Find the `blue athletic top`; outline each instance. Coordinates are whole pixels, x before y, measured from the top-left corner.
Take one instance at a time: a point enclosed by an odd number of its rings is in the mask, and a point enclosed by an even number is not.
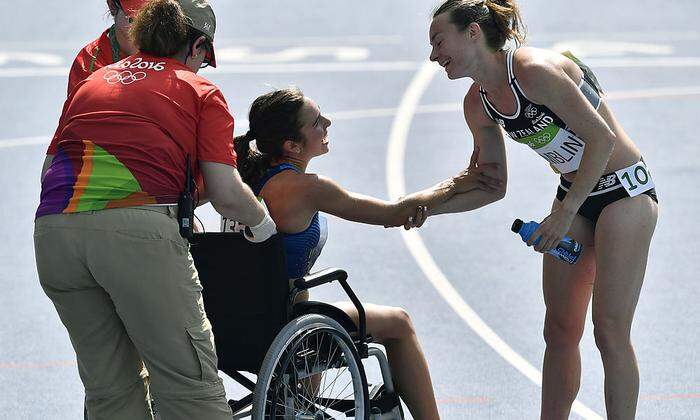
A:
[[[303,231],[298,233],[283,235],[286,257],[288,278],[293,279],[307,275],[319,256],[326,241],[327,237],[327,223],[326,218],[317,212],[313,217],[309,227]],[[285,170],[299,171],[296,167],[288,163],[284,163],[270,168],[263,178],[259,181],[253,192],[258,196],[266,183],[274,176]]]
[[[482,88],[478,90],[487,116],[504,128],[508,136],[519,143],[527,145],[548,161],[555,171],[564,174],[578,170],[585,146],[584,140],[579,137],[552,111],[544,105],[533,102],[523,92],[513,72],[513,57],[516,50],[509,50],[506,56],[509,85],[516,99],[516,112],[512,115],[505,115],[498,111],[489,101],[487,92]],[[581,68],[584,74],[579,85],[580,90],[593,107],[597,110],[601,104],[600,87],[592,71],[584,64],[568,52],[563,54],[571,59]]]

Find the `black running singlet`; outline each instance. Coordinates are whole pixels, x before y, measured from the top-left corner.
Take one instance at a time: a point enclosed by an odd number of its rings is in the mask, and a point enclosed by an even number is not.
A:
[[[535,103],[528,99],[519,85],[513,71],[513,57],[516,50],[509,50],[506,55],[509,84],[516,99],[516,112],[510,116],[501,114],[489,101],[487,92],[480,88],[479,92],[486,114],[493,120],[505,129],[508,136],[517,142],[527,145],[548,161],[555,170],[560,173],[569,173],[577,170],[579,166],[585,145],[584,141],[575,134],[557,115],[544,105]],[[580,90],[596,110],[600,107],[600,88],[595,77],[589,69],[569,53],[563,54],[570,58],[583,70],[584,74],[579,85]]]

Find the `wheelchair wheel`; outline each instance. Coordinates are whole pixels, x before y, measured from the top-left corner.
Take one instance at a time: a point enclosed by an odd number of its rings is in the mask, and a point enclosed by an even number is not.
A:
[[[256,382],[252,415],[252,420],[285,419],[360,419],[365,420],[369,418],[369,401],[366,376],[359,356],[350,336],[335,320],[323,315],[309,314],[295,319],[285,326],[272,343],[264,360]]]

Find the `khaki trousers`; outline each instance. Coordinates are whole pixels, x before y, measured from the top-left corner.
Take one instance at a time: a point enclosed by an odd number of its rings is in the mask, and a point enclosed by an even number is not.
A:
[[[36,220],[34,236],[36,260],[40,283],[55,307],[68,332],[77,356],[79,373],[85,388],[85,403],[89,420],[114,419],[140,420],[153,418],[147,397],[149,385],[145,384],[140,374],[144,363],[150,375],[150,386],[161,420],[230,420],[232,416],[218,372],[212,330],[203,308],[200,284],[187,241],[179,236],[175,208],[150,206],[43,216]]]

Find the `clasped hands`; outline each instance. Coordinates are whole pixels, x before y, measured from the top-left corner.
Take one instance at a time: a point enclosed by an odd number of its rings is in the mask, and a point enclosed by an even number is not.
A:
[[[416,206],[412,206],[410,213],[400,224],[388,225],[384,227],[395,227],[402,226],[407,230],[421,227],[425,222],[430,214],[430,210],[427,203],[431,195],[435,190],[448,189],[451,195],[461,194],[476,190],[491,192],[495,192],[504,185],[504,181],[486,174],[487,171],[495,171],[499,169],[499,163],[478,163],[479,148],[475,147],[470,159],[469,167],[451,178],[440,183],[431,189],[418,192],[399,198],[399,202],[423,203]]]

